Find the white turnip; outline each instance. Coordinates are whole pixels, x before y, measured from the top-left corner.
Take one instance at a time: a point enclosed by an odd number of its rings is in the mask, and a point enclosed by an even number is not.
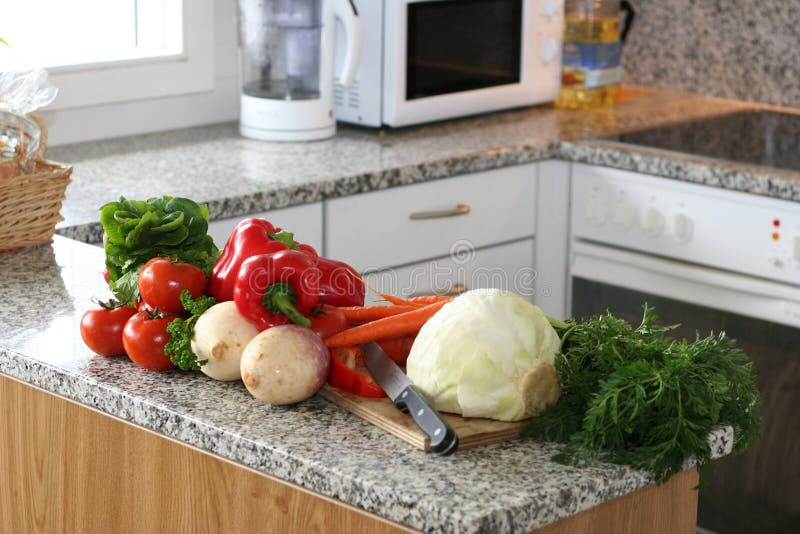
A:
[[[241,376],[246,387],[255,398],[268,403],[278,405],[291,404],[305,400],[314,395],[326,381],[330,365],[330,353],[318,335],[306,327],[295,325],[284,325],[271,328],[261,332],[246,345],[241,361]]]
[[[215,379],[225,381],[231,381],[241,379],[240,362],[243,351],[247,345],[259,332],[255,325],[241,315],[233,301],[227,301],[216,304],[204,312],[197,321],[194,328],[194,334],[191,341],[191,349],[196,355],[198,360],[208,360],[205,364],[201,366],[201,371],[208,376]]]

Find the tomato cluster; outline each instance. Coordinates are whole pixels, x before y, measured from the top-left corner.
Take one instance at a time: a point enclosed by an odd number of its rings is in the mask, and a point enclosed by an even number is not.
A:
[[[138,287],[141,300],[138,304],[138,309],[128,305],[114,307],[106,306],[89,310],[82,317],[80,328],[82,338],[90,349],[102,356],[119,356],[125,354],[136,364],[148,369],[160,371],[172,368],[173,364],[164,351],[164,346],[171,338],[166,329],[169,323],[184,311],[180,299],[181,292],[187,288],[194,299],[205,293],[207,281],[204,272],[194,265],[173,261],[167,258],[156,257],[144,264],[139,274]]]

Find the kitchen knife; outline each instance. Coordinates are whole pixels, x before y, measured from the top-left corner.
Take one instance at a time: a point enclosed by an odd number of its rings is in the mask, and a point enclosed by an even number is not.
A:
[[[454,430],[448,426],[436,410],[432,408],[399,367],[386,354],[376,342],[370,342],[362,346],[363,356],[367,366],[375,380],[384,390],[397,407],[401,409],[407,409],[418,426],[429,437],[429,445],[431,452],[441,455],[449,455],[456,451],[458,444],[458,437]]]

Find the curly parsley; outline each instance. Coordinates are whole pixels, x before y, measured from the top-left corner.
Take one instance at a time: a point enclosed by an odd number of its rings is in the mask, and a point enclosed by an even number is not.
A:
[[[181,302],[185,310],[191,314],[188,319],[177,318],[170,322],[166,330],[171,336],[169,342],[165,345],[164,350],[176,367],[185,371],[198,371],[208,360],[202,360],[198,361],[197,356],[191,351],[191,342],[194,332],[194,326],[201,315],[208,309],[217,303],[215,298],[204,295],[192,300],[189,290],[183,290],[180,297]]]

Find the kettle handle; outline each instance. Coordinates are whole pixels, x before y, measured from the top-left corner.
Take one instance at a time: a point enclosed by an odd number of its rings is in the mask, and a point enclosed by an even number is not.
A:
[[[355,78],[360,61],[363,37],[363,28],[361,19],[358,15],[355,7],[350,0],[333,0],[332,4],[334,17],[340,20],[344,27],[346,39],[346,47],[342,71],[339,77],[339,83],[346,87],[350,86]]]
[[[620,39],[621,43],[625,42],[627,35],[630,30],[636,14],[636,9],[635,5],[628,0],[622,0],[621,5],[621,9],[626,15],[623,27],[621,32]]]

